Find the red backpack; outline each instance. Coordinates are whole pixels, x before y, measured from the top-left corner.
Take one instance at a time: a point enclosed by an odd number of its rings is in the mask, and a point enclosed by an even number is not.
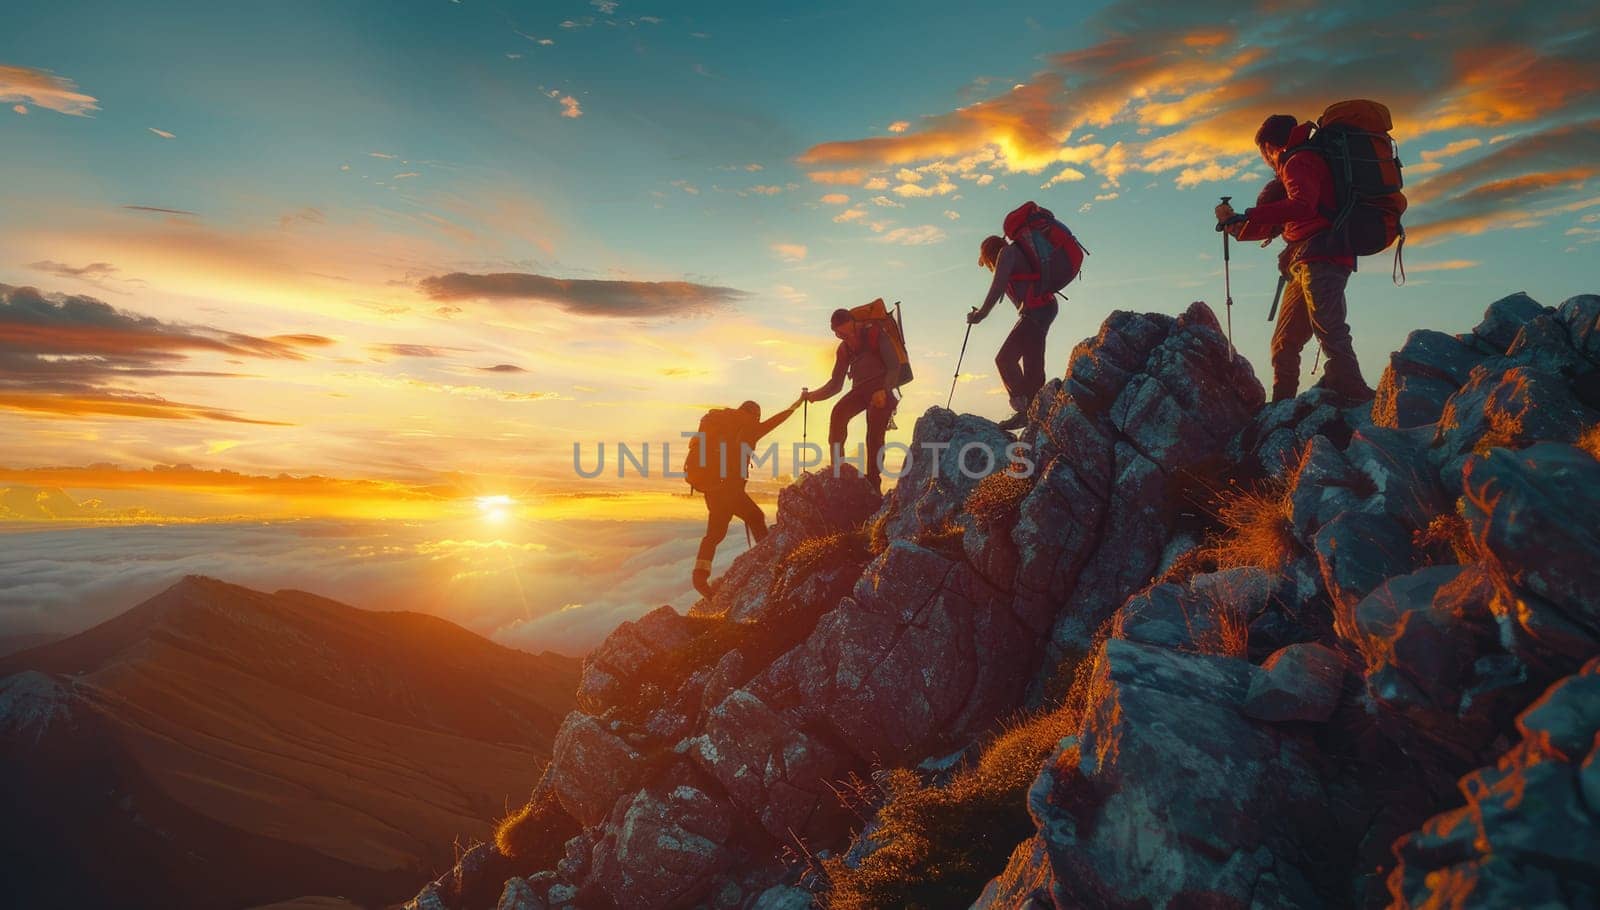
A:
[[[1003,223],[1004,236],[1019,247],[1027,258],[1032,271],[1027,273],[1013,273],[1012,280],[1020,282],[1032,282],[1023,299],[1023,308],[1036,308],[1051,303],[1056,293],[1077,277],[1087,251],[1068,228],[1048,210],[1030,200],[1008,214]],[[1054,287],[1046,286],[1041,280],[1045,264],[1051,255],[1065,255],[1070,263],[1066,278]]]

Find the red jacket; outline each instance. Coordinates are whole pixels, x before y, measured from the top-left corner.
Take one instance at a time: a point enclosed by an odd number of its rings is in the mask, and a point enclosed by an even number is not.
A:
[[[1336,208],[1336,192],[1331,170],[1322,155],[1311,150],[1290,156],[1281,162],[1275,172],[1287,193],[1287,199],[1248,208],[1244,213],[1246,221],[1234,227],[1233,233],[1239,240],[1263,240],[1273,235],[1273,229],[1281,226],[1284,240],[1291,245],[1302,244],[1328,230],[1331,224],[1330,215]],[[1306,261],[1328,261],[1354,269],[1356,260],[1352,255],[1330,253],[1317,250],[1318,244],[1312,244],[1295,259]],[[1293,148],[1307,142],[1312,124],[1304,123],[1290,134],[1287,148]]]

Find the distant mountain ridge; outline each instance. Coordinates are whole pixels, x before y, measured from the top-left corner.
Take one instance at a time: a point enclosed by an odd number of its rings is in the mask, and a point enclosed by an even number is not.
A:
[[[553,654],[534,655],[505,648],[439,618],[413,613],[365,611],[299,591],[261,592],[191,575],[129,611],[78,635],[0,658],[0,774],[5,800],[31,825],[8,825],[0,841],[16,880],[8,889],[27,906],[244,907],[313,894],[337,894],[371,905],[403,898],[408,883],[450,863],[455,840],[485,835],[488,820],[524,796],[550,751],[556,726],[573,704],[579,662]]]

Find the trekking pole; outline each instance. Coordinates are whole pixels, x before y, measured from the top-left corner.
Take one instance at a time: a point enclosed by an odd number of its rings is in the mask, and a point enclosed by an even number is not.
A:
[[[803,387],[802,400],[803,422],[803,435],[802,437],[803,445],[808,442],[809,402],[807,398],[809,392],[808,388]]]
[[[1323,349],[1319,341],[1318,351],[1317,350],[1311,370],[1311,374],[1315,375],[1317,372],[1321,357],[1323,352]]]
[[[1231,329],[1231,308],[1233,304],[1231,297],[1231,285],[1229,235],[1223,224],[1219,222],[1216,229],[1223,234],[1224,270],[1225,274],[1226,318],[1228,343],[1230,362],[1235,358],[1235,351]],[[1222,204],[1227,205],[1231,203],[1231,196],[1220,196]]]
[[[959,376],[960,367],[964,358],[964,354],[970,335],[973,324],[969,321],[967,326],[965,335],[952,380],[952,384],[949,397],[947,399],[947,409],[949,409],[953,400],[953,396]],[[972,311],[976,313],[976,308]]]
[[[1280,272],[1277,282],[1276,288],[1269,311],[1267,318],[1268,323],[1275,323],[1275,318],[1283,290],[1286,284],[1286,277]]]

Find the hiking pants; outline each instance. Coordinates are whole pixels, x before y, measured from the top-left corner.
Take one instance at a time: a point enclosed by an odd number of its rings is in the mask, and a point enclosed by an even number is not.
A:
[[[709,575],[714,554],[717,547],[724,538],[732,518],[738,516],[758,543],[768,532],[764,514],[761,509],[748,494],[743,483],[717,484],[704,492],[708,512],[707,528],[698,549],[694,572]]]
[[[1291,266],[1271,344],[1271,361],[1274,375],[1273,401],[1292,396],[1298,391],[1302,348],[1314,335],[1321,343],[1326,361],[1324,384],[1338,390],[1364,383],[1346,317],[1346,285],[1352,270],[1336,263],[1321,261],[1296,261]]]
[[[1046,384],[1044,362],[1048,329],[1060,310],[1058,303],[1053,300],[1045,306],[1022,310],[1016,323],[999,350],[995,361],[1001,380],[1010,399],[1023,398],[1030,400]]]
[[[841,459],[849,422],[857,415],[866,412],[866,478],[876,486],[881,485],[881,473],[877,462],[884,443],[887,428],[898,403],[891,393],[886,407],[874,408],[870,406],[872,395],[882,387],[875,384],[853,388],[837,401],[831,413],[829,436],[830,466],[837,464]]]

